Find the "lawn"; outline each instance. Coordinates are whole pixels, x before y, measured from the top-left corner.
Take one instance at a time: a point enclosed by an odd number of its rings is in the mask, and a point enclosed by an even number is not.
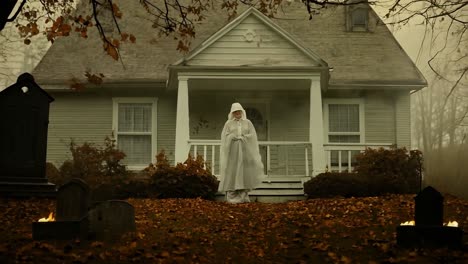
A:
[[[55,210],[55,201],[50,199],[10,199],[0,198],[0,216],[2,220],[0,227],[0,263],[363,263],[367,264],[388,263],[468,263],[467,238],[463,250],[439,249],[407,249],[396,246],[396,227],[402,222],[413,219],[414,204],[413,195],[391,195],[381,197],[318,199],[277,204],[255,203],[233,205],[222,202],[216,202],[199,199],[128,199],[135,208],[137,233],[124,236],[121,240],[110,242],[88,241],[32,241],[31,223]],[[455,219],[464,230],[468,230],[468,201],[445,195],[444,223]]]

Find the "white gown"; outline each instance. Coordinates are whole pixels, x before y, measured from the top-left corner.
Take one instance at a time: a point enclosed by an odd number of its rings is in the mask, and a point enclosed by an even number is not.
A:
[[[231,119],[226,122],[223,129],[221,137],[221,149],[220,164],[221,166],[219,191],[228,192],[228,197],[234,191],[241,196],[245,196],[247,192],[257,187],[264,177],[264,169],[260,154],[256,131],[250,120],[244,118],[239,120]],[[248,201],[248,196],[245,198],[240,198]],[[235,139],[240,137],[242,139]]]

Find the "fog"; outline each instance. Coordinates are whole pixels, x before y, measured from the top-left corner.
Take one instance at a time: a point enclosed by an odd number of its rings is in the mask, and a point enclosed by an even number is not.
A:
[[[429,83],[428,87],[412,93],[412,148],[417,148],[422,150],[424,154],[424,180],[426,185],[432,185],[443,192],[448,192],[468,199],[468,192],[464,186],[468,186],[468,127],[468,121],[466,117],[468,110],[468,91],[466,74],[460,81],[456,89],[452,89],[457,79],[456,67],[468,65],[466,58],[456,62],[450,61],[451,55],[447,54],[446,59],[435,61],[444,74],[444,78],[438,77],[429,67],[427,62],[437,49],[446,43],[439,36],[434,43],[428,39],[436,35],[427,34],[426,27],[416,20],[406,25],[388,26],[401,46],[416,64]],[[16,29],[11,22],[0,34],[0,90],[14,82],[19,74],[26,71],[30,72],[40,60],[50,45],[43,36],[33,38],[31,45],[27,46],[18,36]],[[382,7],[373,7],[380,16],[385,15],[386,9]],[[466,51],[466,37],[462,43],[462,53]],[[450,38],[448,42],[449,46],[456,42],[456,38]],[[392,18],[384,22],[393,22]],[[438,29],[439,33],[444,29]]]

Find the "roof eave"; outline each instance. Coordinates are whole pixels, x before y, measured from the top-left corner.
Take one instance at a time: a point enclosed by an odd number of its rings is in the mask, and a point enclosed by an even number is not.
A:
[[[129,88],[130,83],[133,88],[153,88],[157,89],[160,88],[165,89],[167,82],[167,80],[153,80],[147,79],[149,80],[119,80],[111,81],[113,80],[105,81],[100,84],[96,84],[84,82],[83,84],[86,89],[94,90],[98,89],[107,88]],[[43,89],[47,91],[54,91],[58,92],[63,91],[75,91],[72,88],[72,81],[52,81],[54,82],[40,83],[39,82],[39,86]]]
[[[188,74],[193,73],[198,73],[202,72],[208,76],[213,73],[234,72],[238,73],[241,72],[248,73],[277,72],[279,73],[304,74],[310,73],[311,77],[315,72],[315,75],[320,74],[321,84],[322,90],[326,90],[328,86],[329,76],[329,72],[330,68],[323,66],[257,66],[253,67],[245,66],[184,66],[172,65],[168,67],[169,73],[169,77],[167,85],[167,89],[176,89],[178,80],[179,73],[183,72]],[[306,78],[306,75],[303,77]]]
[[[328,85],[330,90],[404,90],[415,91],[420,90],[428,86],[427,84],[421,83],[397,83],[399,84],[393,83],[355,83],[351,84],[347,83],[333,83]]]

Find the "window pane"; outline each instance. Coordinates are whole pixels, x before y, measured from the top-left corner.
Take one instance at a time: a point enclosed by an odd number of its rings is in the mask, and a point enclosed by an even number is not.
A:
[[[344,104],[329,104],[329,132],[359,132],[359,105],[355,104],[350,105]]]
[[[332,143],[359,143],[360,141],[360,136],[358,135],[329,135],[329,142]]]
[[[334,167],[339,166],[339,153],[340,151],[331,151],[331,156],[330,154],[331,162],[331,166],[333,166]],[[347,167],[348,165],[348,159],[349,151],[341,151],[341,165],[343,167]],[[360,151],[351,151],[351,166],[353,166],[353,168],[356,164],[356,155],[360,153]],[[346,168],[341,168],[344,169]]]
[[[123,160],[125,164],[130,165],[147,165],[152,162],[151,143],[151,135],[118,135],[118,148],[123,151],[126,155],[125,159]]]
[[[151,114],[152,108],[152,104],[123,103],[119,104],[118,121],[118,132],[151,132],[152,119]]]
[[[357,9],[352,12],[352,20],[353,26],[359,26],[364,27],[366,26],[367,14],[367,10],[362,8],[358,9]]]

